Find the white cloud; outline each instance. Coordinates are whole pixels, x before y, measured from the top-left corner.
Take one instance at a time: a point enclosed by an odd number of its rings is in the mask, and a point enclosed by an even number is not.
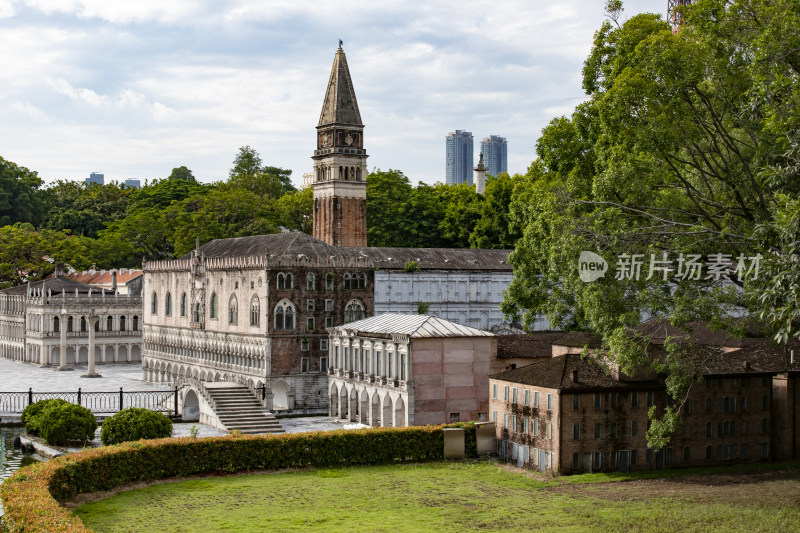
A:
[[[508,137],[510,170],[522,172],[530,163],[536,138],[552,116],[570,111],[578,101],[564,99],[581,96],[580,68],[602,19],[602,0],[566,0],[556,3],[526,0],[466,0],[457,4],[444,0],[415,3],[399,0],[344,3],[332,0],[210,1],[0,0],[0,41],[4,62],[0,108],[6,127],[0,131],[1,156],[37,170],[46,179],[85,177],[92,170],[103,170],[113,179],[167,176],[172,167],[186,164],[202,179],[224,178],[238,147],[247,143],[259,150],[265,162],[293,169],[297,181],[310,167],[316,126],[337,39],[343,39],[366,130],[369,167],[400,168],[414,180],[436,181],[444,177],[444,136],[455,128],[471,130],[476,140],[494,133]],[[663,10],[661,0],[627,0],[628,16],[640,9]]]

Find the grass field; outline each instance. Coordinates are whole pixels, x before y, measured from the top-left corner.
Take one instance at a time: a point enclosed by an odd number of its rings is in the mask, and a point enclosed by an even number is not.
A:
[[[536,530],[571,531],[800,531],[800,469],[795,465],[780,469],[729,470],[709,476],[700,471],[669,471],[669,477],[650,479],[653,475],[618,477],[599,474],[554,480],[502,467],[490,462],[474,462],[391,466],[201,478],[126,491],[109,498],[82,505],[74,511],[96,532],[137,531],[157,532],[230,531],[366,531],[404,532],[421,531],[524,531]]]

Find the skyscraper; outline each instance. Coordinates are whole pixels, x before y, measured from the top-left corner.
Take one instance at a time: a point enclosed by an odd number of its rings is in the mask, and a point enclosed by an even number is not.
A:
[[[96,172],[91,172],[89,177],[85,181],[87,185],[93,183],[101,185],[104,185],[104,174]]]
[[[481,153],[487,168],[487,173],[492,176],[496,176],[500,173],[504,172],[508,173],[507,160],[507,142],[506,138],[494,135],[483,139],[481,143]]]
[[[460,184],[464,183],[473,184],[472,174],[473,168],[473,137],[471,132],[457,130],[450,133],[446,138],[446,184]]]

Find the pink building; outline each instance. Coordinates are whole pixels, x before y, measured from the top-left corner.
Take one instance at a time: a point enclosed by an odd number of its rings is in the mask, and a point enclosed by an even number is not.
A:
[[[388,313],[329,329],[330,335],[329,373],[330,415],[375,426],[401,426],[435,424],[471,420],[488,420],[488,378],[490,361],[497,356],[497,338],[493,334],[431,316]]]

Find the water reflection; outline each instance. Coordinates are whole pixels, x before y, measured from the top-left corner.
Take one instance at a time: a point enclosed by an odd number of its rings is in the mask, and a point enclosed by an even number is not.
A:
[[[29,454],[23,454],[19,447],[14,448],[14,439],[24,431],[23,427],[0,428],[0,483],[1,483],[22,467],[37,461],[35,457]],[[3,514],[2,503],[0,503],[0,517]]]

